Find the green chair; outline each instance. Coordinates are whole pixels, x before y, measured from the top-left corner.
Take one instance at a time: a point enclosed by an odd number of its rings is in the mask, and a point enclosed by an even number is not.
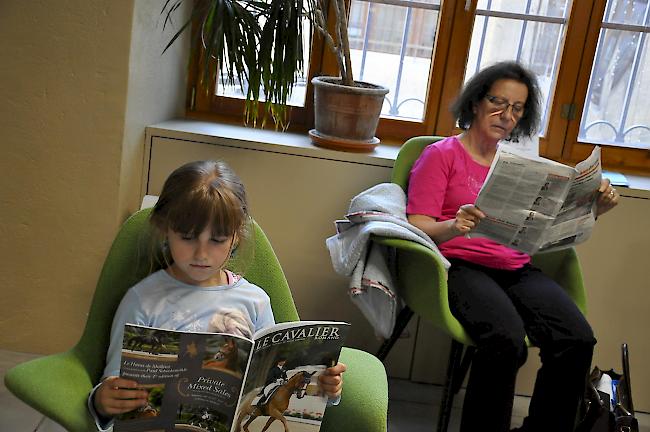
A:
[[[451,336],[452,340],[446,378],[437,426],[437,431],[442,432],[447,430],[454,397],[460,388],[469,367],[475,349],[473,342],[460,323],[452,314],[449,308],[445,268],[437,256],[427,248],[416,243],[399,239],[376,237],[373,240],[397,250],[397,281],[400,295],[406,305],[399,315],[392,335],[380,348],[376,356],[383,361],[409,321],[414,313],[428,320]],[[586,299],[579,261],[573,248],[537,255],[532,258],[533,263],[560,285],[564,287],[583,313],[586,313]],[[407,192],[411,167],[426,146],[444,138],[433,136],[422,136],[409,139],[401,148],[393,168],[391,181],[399,185]]]
[[[70,431],[87,432],[95,429],[94,423],[86,408],[87,397],[94,384],[98,382],[103,371],[113,315],[126,290],[154,270],[160,251],[150,249],[149,209],[136,212],[122,226],[109,252],[100,275],[84,332],[79,342],[69,351],[36,359],[19,365],[6,372],[5,381],[7,388],[23,401]],[[343,395],[340,404],[327,410],[321,427],[322,431],[357,431],[380,432],[386,431],[388,398],[386,373],[382,363],[372,354],[344,347],[340,360],[348,366],[344,379]],[[235,260],[232,270],[239,270],[250,281],[263,288],[269,294],[275,318],[277,322],[294,321],[299,319],[286,279],[267,237],[258,225],[254,222],[254,260],[241,267]]]

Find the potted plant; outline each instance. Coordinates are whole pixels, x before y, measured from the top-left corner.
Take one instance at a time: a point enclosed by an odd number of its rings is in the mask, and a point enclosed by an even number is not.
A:
[[[354,80],[352,73],[345,0],[256,0],[197,0],[193,3],[191,16],[171,39],[165,50],[171,46],[181,33],[195,26],[192,48],[195,55],[203,48],[199,69],[201,81],[215,80],[220,76],[229,84],[238,84],[246,95],[245,117],[248,123],[264,124],[268,114],[279,128],[286,129],[288,122],[287,101],[297,77],[304,67],[302,43],[303,37],[302,31],[305,20],[323,37],[327,46],[335,55],[341,77],[314,77],[315,128],[309,132],[313,142],[321,146],[362,151],[374,148],[380,140],[374,136],[387,88]],[[167,0],[162,9],[166,25],[184,0]],[[327,13],[329,2],[331,2],[335,20],[332,33],[328,31]],[[258,115],[262,99],[264,107],[261,120]]]

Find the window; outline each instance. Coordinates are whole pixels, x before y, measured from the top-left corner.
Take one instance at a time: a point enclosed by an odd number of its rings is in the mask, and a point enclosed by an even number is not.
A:
[[[426,0],[350,0],[349,32],[353,61],[354,79],[382,84],[389,88],[390,92],[385,100],[378,135],[388,136],[403,140],[408,134],[419,135],[431,133],[438,107],[438,103],[430,103],[438,99],[444,70],[445,55],[446,45],[437,38],[440,27],[448,40],[456,1]],[[220,116],[240,116],[243,111],[243,93],[239,86],[226,86],[221,82],[208,84],[208,88],[201,88],[198,77],[191,73],[188,94],[190,98],[189,109],[201,116],[208,112]],[[306,85],[317,72],[325,74],[337,74],[336,65],[328,52],[315,37],[315,42],[311,49],[312,54],[308,73],[294,89],[291,121],[294,126],[308,125],[311,112],[312,97],[311,85]]]
[[[524,64],[536,74],[541,88],[544,108],[551,106],[556,80],[558,67],[565,37],[571,1],[520,1],[516,2],[508,1],[483,0],[478,3],[465,76],[465,81],[486,66],[502,60],[515,60]],[[546,130],[548,119],[548,110],[544,109],[542,115],[542,136]]]
[[[604,165],[626,171],[650,172],[650,115],[646,105],[650,76],[648,75],[650,64],[645,48],[649,22],[650,6],[648,0],[605,0],[594,2],[582,52],[581,63],[574,80],[575,91],[569,103],[575,108],[575,116],[568,124],[566,135],[561,150],[556,144],[552,150],[569,160],[577,160],[586,156],[594,144],[602,144]]]
[[[385,99],[382,112],[382,116],[420,121],[424,120],[427,95],[427,90],[440,7],[440,0],[414,5],[407,0],[390,4],[382,4],[378,2],[351,0],[349,30],[354,70],[358,80],[382,84],[391,90]]]
[[[647,1],[609,1],[606,7],[605,16],[602,22],[578,136],[581,141],[593,143],[605,143],[628,147],[650,148],[650,111],[644,106],[650,97],[648,86],[650,82],[650,60],[647,55],[646,42],[648,30],[649,5]]]
[[[545,156],[568,163],[574,163],[586,157],[595,143],[603,146],[603,164],[610,169],[650,172],[650,111],[643,106],[650,97],[650,61],[646,39],[650,29],[650,0],[350,0],[349,31],[355,79],[384,85],[391,90],[385,99],[377,136],[402,141],[412,136],[429,134],[446,135],[458,132],[448,108],[466,80],[481,68],[500,60],[518,60],[535,72],[540,82],[546,107],[540,132],[540,152]],[[317,71],[328,74],[336,74],[336,66],[323,47],[313,45],[309,73],[296,93],[298,101],[292,112],[292,123],[308,125],[312,105],[311,86],[304,86]],[[197,112],[240,113],[242,104],[225,97],[216,97],[213,90],[197,98]]]

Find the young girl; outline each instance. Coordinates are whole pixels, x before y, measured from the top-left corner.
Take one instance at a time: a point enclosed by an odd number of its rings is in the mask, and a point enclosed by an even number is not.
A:
[[[250,222],[244,187],[240,180],[223,161],[200,161],[186,164],[177,169],[168,177],[149,221],[162,240],[168,265],[139,282],[126,293],[115,314],[103,378],[90,394],[87,404],[99,430],[107,430],[111,425],[113,416],[147,405],[147,391],[139,389],[136,381],[119,378],[121,352],[124,324],[131,323],[173,330],[204,332],[224,332],[250,337],[254,332],[275,324],[269,298],[263,290],[224,268],[236,246],[245,241]],[[337,400],[341,393],[344,364],[340,363],[328,369],[320,378],[321,387],[331,399]]]

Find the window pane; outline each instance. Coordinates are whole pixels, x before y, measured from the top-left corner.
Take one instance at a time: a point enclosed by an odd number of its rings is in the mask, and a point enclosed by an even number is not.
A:
[[[431,0],[422,3],[431,3],[431,9],[389,5],[372,2],[352,0],[350,9],[349,32],[354,79],[383,85],[391,89],[384,101],[382,116],[423,120],[433,49],[438,22],[440,0]]]
[[[552,1],[554,0],[519,0],[515,1],[511,0],[479,0],[477,6],[477,10],[485,10],[511,13],[541,15],[551,17],[566,17],[568,12],[570,1],[566,0]]]
[[[648,4],[647,0],[638,0],[634,1],[626,0],[620,0],[616,1],[609,1],[606,7],[605,18],[604,23],[613,23],[633,25],[643,25],[645,21],[645,15],[647,11]]]
[[[292,92],[287,104],[291,106],[304,107],[307,82],[303,71],[298,77],[296,82],[293,87]],[[229,85],[219,78],[216,90],[216,95],[241,99],[245,99],[248,86],[244,84],[244,90],[243,94],[239,85]],[[260,91],[260,101],[264,101],[263,92],[262,88]]]
[[[579,140],[586,142],[650,148],[650,112],[647,108],[650,97],[650,63],[647,52],[647,33],[621,30],[602,29],[595,58],[579,133]],[[605,58],[608,61],[598,61]]]
[[[562,44],[566,30],[566,17],[569,12],[570,0],[545,0],[533,1],[485,0],[478,3],[486,9],[478,9],[474,24],[470,49],[465,76],[465,82],[477,72],[485,67],[500,61],[515,60],[520,62],[536,74],[542,93],[542,120],[540,133],[544,134],[548,121],[548,109],[551,105],[553,93],[555,87],[556,73],[562,50]],[[522,17],[502,17],[492,16],[496,12],[518,13],[537,16],[527,20]]]

